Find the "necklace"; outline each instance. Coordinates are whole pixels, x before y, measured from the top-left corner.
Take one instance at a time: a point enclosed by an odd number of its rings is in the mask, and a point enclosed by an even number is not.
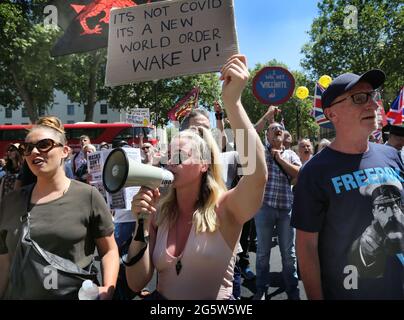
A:
[[[177,277],[180,273],[182,268],[181,258],[178,258],[178,260],[175,266],[177,275]]]
[[[182,263],[181,261],[183,252],[177,257],[177,261],[175,265],[176,272],[177,276],[179,275],[182,269]],[[178,240],[178,234],[177,236],[178,229],[176,224],[175,229],[175,241],[177,246]],[[183,249],[184,251],[184,248]]]

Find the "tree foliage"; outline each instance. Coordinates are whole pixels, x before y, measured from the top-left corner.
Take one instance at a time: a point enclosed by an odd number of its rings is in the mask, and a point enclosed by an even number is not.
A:
[[[27,112],[30,119],[33,123],[37,119],[39,111],[48,108],[51,104],[53,100],[53,91],[58,71],[61,67],[59,63],[49,55],[49,50],[56,36],[56,32],[41,25],[37,8],[31,1],[4,1],[0,6],[0,41],[1,45],[0,54],[0,70],[2,74],[0,78],[0,100],[2,105],[7,108],[18,109],[22,104],[27,108]]]
[[[194,87],[200,87],[199,101],[199,105],[207,108],[213,110],[213,102],[220,100],[220,89],[218,76],[215,73],[197,75],[180,77],[155,81],[151,81],[109,88],[104,88],[101,97],[109,102],[110,106],[117,109],[121,109],[129,111],[134,108],[149,108],[152,116],[156,124],[163,124],[167,122],[167,115],[169,110],[184,96]]]
[[[387,78],[384,88],[384,97],[387,104],[391,102],[404,82],[404,56],[402,52],[404,45],[404,7],[401,0],[352,0],[348,2],[344,0],[323,0],[318,3],[319,15],[313,22],[309,32],[310,42],[304,45],[302,51],[306,57],[302,60],[302,66],[309,71],[313,79],[318,79],[322,74],[327,74],[334,78],[343,72],[353,72],[359,74],[373,68],[379,68],[385,71]],[[347,27],[351,13],[347,5],[353,5],[357,10],[357,29]]]
[[[161,124],[167,122],[167,113],[174,105],[180,99],[196,86],[201,88],[199,104],[212,108],[214,102],[220,98],[220,90],[218,76],[214,74],[204,74],[128,85],[109,88],[104,86],[106,58],[106,50],[102,49],[88,53],[76,54],[54,58],[50,56],[50,51],[56,40],[64,32],[45,28],[42,23],[45,16],[43,12],[43,5],[48,1],[44,0],[24,1],[5,1],[0,4],[0,40],[2,44],[0,48],[0,69],[2,73],[0,80],[0,97],[2,106],[17,109],[23,104],[27,109],[31,122],[35,122],[39,115],[39,111],[50,107],[53,102],[53,92],[57,89],[67,94],[70,100],[84,107],[85,121],[93,121],[94,104],[100,100],[106,100],[109,105],[115,109],[128,110],[138,107],[149,108],[155,120]]]
[[[65,68],[58,74],[57,88],[68,96],[69,100],[78,104],[84,107],[85,121],[93,121],[94,107],[99,98],[102,93],[104,80],[101,75],[102,73],[102,66],[105,65],[106,57],[106,49],[101,49],[89,53],[73,54],[57,59],[65,59]]]

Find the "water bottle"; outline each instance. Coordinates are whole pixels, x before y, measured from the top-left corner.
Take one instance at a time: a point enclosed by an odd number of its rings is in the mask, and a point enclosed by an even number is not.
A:
[[[99,295],[99,289],[97,285],[90,280],[85,280],[82,284],[82,286],[79,291],[78,296],[79,300],[97,300]]]

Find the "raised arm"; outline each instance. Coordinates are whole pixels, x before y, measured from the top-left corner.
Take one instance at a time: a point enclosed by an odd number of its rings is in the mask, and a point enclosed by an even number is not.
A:
[[[225,151],[228,143],[228,139],[224,129],[224,113],[219,103],[215,103],[214,106],[216,121],[216,126],[219,131],[221,135],[221,146],[220,144],[221,150],[219,151],[223,152]]]
[[[243,177],[235,188],[227,192],[224,197],[224,204],[225,210],[229,216],[229,220],[241,225],[247,221],[254,215],[261,205],[262,200],[267,179],[267,169],[265,159],[264,147],[254,127],[244,109],[241,102],[241,95],[242,91],[246,85],[249,77],[249,72],[246,65],[246,58],[242,55],[233,55],[227,62],[221,71],[222,73],[221,80],[223,80],[222,93],[222,99],[232,128],[235,132],[235,143],[239,152],[240,160],[241,164],[244,168],[243,173]]]
[[[267,111],[266,112],[258,121],[254,126],[258,133],[259,133],[265,129],[266,125],[267,122],[269,126],[272,122],[275,122],[275,116],[280,110],[275,106],[269,106]]]

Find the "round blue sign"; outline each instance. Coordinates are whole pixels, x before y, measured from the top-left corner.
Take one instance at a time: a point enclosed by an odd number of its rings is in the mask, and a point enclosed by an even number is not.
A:
[[[295,81],[293,76],[287,69],[280,67],[265,67],[259,71],[253,79],[253,93],[256,98],[262,103],[268,105],[279,105],[289,100],[292,95],[294,91],[295,85]]]

